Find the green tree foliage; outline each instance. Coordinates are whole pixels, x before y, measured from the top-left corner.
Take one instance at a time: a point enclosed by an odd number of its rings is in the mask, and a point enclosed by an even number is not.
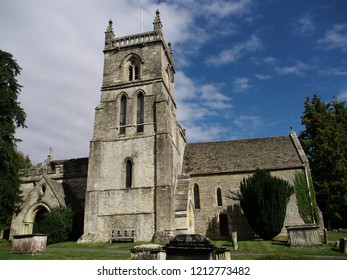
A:
[[[317,203],[321,210],[327,227],[347,227],[347,108],[344,102],[341,102],[335,99],[327,103],[323,102],[317,95],[314,95],[311,101],[308,96],[305,103],[305,110],[301,120],[303,125],[305,126],[305,130],[300,133],[299,138],[310,162],[311,171],[316,192]]]
[[[244,178],[240,185],[240,191],[234,194],[233,198],[240,201],[240,205],[253,230],[262,238],[266,240],[270,240],[276,236],[281,232],[286,214],[286,210],[290,197],[294,192],[294,188],[286,181],[273,176],[267,171],[258,169],[252,177]]]
[[[16,144],[19,140],[15,138],[15,130],[19,127],[25,127],[25,123],[26,115],[17,99],[21,89],[21,85],[19,85],[16,78],[20,73],[21,69],[13,58],[11,54],[0,50],[0,228],[5,228],[9,226],[13,214],[17,209],[21,199],[19,187],[20,183],[18,174],[18,170],[22,167],[23,161],[23,156],[17,152]]]
[[[307,179],[304,170],[300,171],[296,172],[294,182],[296,199],[300,216],[301,216],[305,223],[318,223],[320,218],[319,213],[319,209],[316,202],[315,191],[313,187],[312,179],[309,179],[309,187],[307,184]]]
[[[73,224],[73,212],[71,208],[67,207],[58,207],[51,210],[53,211],[44,213],[38,221],[38,226],[40,233],[48,234],[47,244],[52,244],[67,241],[72,230]]]

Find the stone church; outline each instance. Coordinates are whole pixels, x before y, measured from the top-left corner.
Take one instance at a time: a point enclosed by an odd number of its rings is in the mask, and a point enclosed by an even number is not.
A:
[[[237,191],[243,178],[252,175],[257,168],[265,169],[294,185],[295,173],[304,172],[309,177],[308,161],[294,131],[286,136],[202,143],[187,143],[185,130],[177,123],[174,81],[175,70],[172,46],[164,41],[159,11],[156,11],[153,31],[116,38],[111,20],[105,33],[104,64],[100,103],[95,110],[94,132],[90,144],[89,158],[62,160],[53,160],[52,156],[41,166],[22,171],[22,187],[24,202],[20,212],[13,217],[10,235],[34,233],[39,231],[36,221],[42,214],[58,206],[71,206],[75,213],[75,233],[80,242],[135,241],[166,240],[177,233],[197,233],[211,237],[229,236],[235,230],[241,238],[253,237],[254,233],[243,214],[237,201],[227,198],[231,191]],[[305,223],[299,213],[295,194],[288,204],[285,226]],[[281,234],[286,235],[285,227]]]

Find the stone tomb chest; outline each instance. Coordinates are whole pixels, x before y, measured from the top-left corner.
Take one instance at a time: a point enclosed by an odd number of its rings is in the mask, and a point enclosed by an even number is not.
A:
[[[230,256],[226,257],[226,248],[218,248],[211,243],[210,239],[207,238],[198,234],[178,234],[163,248],[166,252],[166,260],[207,260],[226,259],[230,259]]]
[[[47,235],[43,234],[27,234],[25,235],[15,235],[13,236],[11,253],[16,254],[22,254],[29,255],[42,254],[46,252]]]
[[[291,247],[321,247],[325,246],[321,243],[319,233],[319,226],[316,224],[303,224],[305,225],[288,226],[286,227],[288,232],[289,239],[289,243]]]

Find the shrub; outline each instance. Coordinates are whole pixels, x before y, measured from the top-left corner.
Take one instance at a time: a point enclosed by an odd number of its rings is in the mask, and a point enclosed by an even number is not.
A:
[[[39,221],[40,232],[48,234],[47,244],[51,244],[61,242],[67,241],[73,225],[73,212],[71,208],[67,207],[58,207],[53,209],[50,213],[44,213],[42,217]]]
[[[240,185],[240,191],[237,193],[235,198],[240,201],[240,205],[253,230],[262,238],[265,240],[270,240],[280,233],[285,219],[287,205],[290,197],[294,192],[294,188],[286,181],[276,177],[274,177],[267,171],[258,169],[252,177],[244,178]]]

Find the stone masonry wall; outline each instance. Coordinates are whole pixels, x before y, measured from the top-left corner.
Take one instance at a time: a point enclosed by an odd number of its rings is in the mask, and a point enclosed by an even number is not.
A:
[[[252,173],[244,174],[208,175],[191,177],[190,185],[193,190],[194,184],[198,184],[200,193],[200,201],[201,209],[194,209],[195,219],[195,229],[196,233],[206,235],[210,237],[218,236],[220,235],[219,226],[219,214],[227,214],[228,216],[229,233],[236,230],[240,239],[250,238],[254,236],[254,232],[250,227],[247,220],[244,216],[238,202],[225,197],[231,195],[230,190],[235,192],[239,191],[240,183],[245,176],[250,176]],[[304,223],[303,222],[298,212],[295,195],[293,195],[287,207],[287,214],[285,219],[284,226]],[[270,172],[275,176],[279,177],[286,180],[293,185],[296,169],[291,170],[279,171]],[[217,188],[221,188],[223,206],[217,206]],[[286,235],[285,227],[281,234]]]

